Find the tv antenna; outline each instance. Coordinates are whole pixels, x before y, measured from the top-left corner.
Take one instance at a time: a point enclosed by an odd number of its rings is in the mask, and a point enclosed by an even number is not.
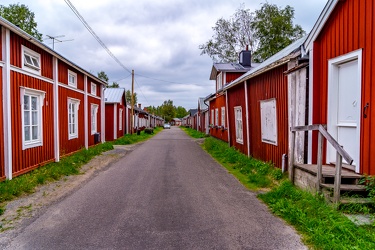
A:
[[[61,40],[57,38],[61,38],[66,36],[65,35],[61,35],[55,36],[46,35],[47,37],[47,39],[51,39],[52,40],[53,48],[54,51],[54,47],[55,43],[62,42],[72,41],[75,39]]]

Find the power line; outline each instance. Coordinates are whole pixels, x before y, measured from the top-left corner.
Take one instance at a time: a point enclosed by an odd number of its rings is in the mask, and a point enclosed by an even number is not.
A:
[[[159,79],[146,76],[139,74],[135,74],[135,75],[146,78],[151,79],[157,81],[159,81],[169,83],[184,85],[196,85],[201,86],[198,84],[184,83],[172,81],[163,80]]]
[[[86,28],[98,42],[106,51],[120,66],[128,72],[131,73],[131,72],[126,66],[122,64],[118,58],[112,53],[104,43],[98,36],[85,20],[80,14],[78,11],[69,0],[64,0],[73,12],[76,15]]]
[[[134,79],[136,83],[139,88],[140,91],[142,95],[145,99],[148,104],[148,106],[151,106],[149,102],[142,91],[142,90],[139,84],[138,83],[138,82],[135,77]]]

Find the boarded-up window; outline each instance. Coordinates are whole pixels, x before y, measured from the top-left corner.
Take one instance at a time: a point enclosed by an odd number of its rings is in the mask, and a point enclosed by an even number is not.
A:
[[[211,110],[211,124],[214,125],[214,110]]]
[[[215,124],[213,125],[218,126],[219,124],[218,125],[219,122],[219,115],[218,108],[216,108],[215,111]]]
[[[119,109],[119,130],[121,131],[122,130],[123,116],[123,109]]]
[[[262,142],[268,143],[270,144],[277,145],[277,126],[276,105],[276,99],[267,99],[269,100],[264,100],[260,102],[260,108],[261,124]]]

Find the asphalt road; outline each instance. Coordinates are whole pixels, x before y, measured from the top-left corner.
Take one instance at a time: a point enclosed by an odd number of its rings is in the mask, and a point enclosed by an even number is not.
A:
[[[13,239],[7,249],[306,249],[296,232],[284,222],[270,213],[265,205],[258,200],[255,194],[245,189],[239,182],[202,150],[198,144],[178,128],[163,131],[137,148],[72,194],[50,207],[23,230],[18,236]]]

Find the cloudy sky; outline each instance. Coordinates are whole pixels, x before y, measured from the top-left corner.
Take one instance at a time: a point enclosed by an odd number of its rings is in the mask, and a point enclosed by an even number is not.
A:
[[[252,11],[259,9],[264,0],[135,0],[69,0],[102,41],[127,69],[135,71],[135,90],[138,96],[138,102],[145,106],[153,105],[158,106],[162,104],[164,100],[171,99],[176,106],[182,106],[188,109],[197,107],[198,97],[206,96],[214,91],[214,83],[209,78],[212,66],[212,60],[206,55],[200,55],[199,45],[204,43],[213,36],[212,28],[217,20],[222,17],[228,19],[243,4]],[[39,32],[43,33],[43,37],[64,35],[60,40],[75,40],[58,43],[54,45],[56,51],[68,59],[95,75],[100,71],[106,72],[109,77],[109,82],[117,81],[122,88],[131,89],[131,78],[130,73],[120,66],[93,37],[76,16],[64,0],[20,0],[14,1],[2,0],[0,4],[7,6],[14,3],[26,4],[35,14]],[[283,7],[289,5],[295,8],[295,23],[300,25],[309,33],[328,0],[311,0],[303,1],[281,0],[268,0],[268,2]],[[52,47],[51,40],[45,39],[45,43]]]

